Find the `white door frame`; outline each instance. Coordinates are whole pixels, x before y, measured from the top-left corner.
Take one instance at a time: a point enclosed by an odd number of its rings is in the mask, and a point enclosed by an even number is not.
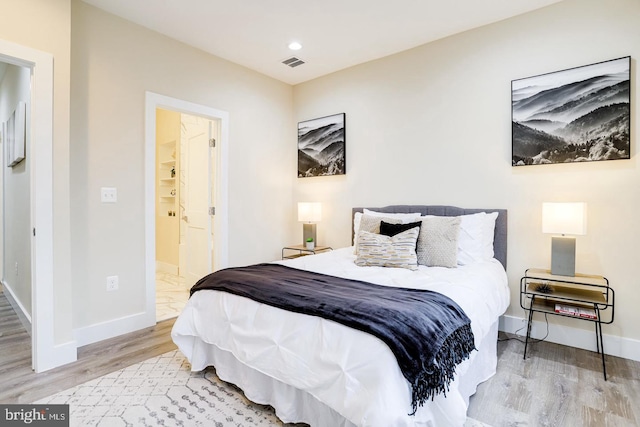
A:
[[[32,327],[32,366],[37,373],[77,360],[76,349],[65,346],[56,347],[55,343],[53,261],[53,124],[53,56],[47,53],[6,41],[0,39],[0,61],[29,68],[32,74],[31,97],[31,145],[28,154],[31,163],[30,170],[30,210],[31,226],[36,232],[31,241],[32,299],[31,315]]]
[[[221,139],[217,146],[218,153],[214,167],[214,183],[216,195],[216,213],[214,217],[214,225],[215,233],[214,242],[215,262],[213,271],[228,267],[228,212],[227,175],[229,114],[224,111],[147,91],[145,98],[145,242],[146,322],[150,325],[156,324],[156,300],[155,296],[156,286],[155,234],[156,230],[155,218],[156,212],[155,200],[156,164],[156,109],[160,108],[219,121]]]

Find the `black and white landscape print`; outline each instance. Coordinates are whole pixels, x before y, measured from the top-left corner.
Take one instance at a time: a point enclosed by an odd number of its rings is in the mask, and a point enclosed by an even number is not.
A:
[[[312,177],[317,176],[340,175],[346,173],[345,145],[345,114],[342,113],[315,119],[298,123],[298,177]]]
[[[630,56],[583,67],[512,81],[512,166],[524,165],[623,159],[630,159]]]

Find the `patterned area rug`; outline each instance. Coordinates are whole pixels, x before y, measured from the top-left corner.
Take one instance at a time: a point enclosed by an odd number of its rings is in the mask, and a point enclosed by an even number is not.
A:
[[[201,372],[191,372],[189,363],[180,352],[176,350],[120,370],[35,402],[39,404],[70,404],[71,426],[98,426],[102,427],[131,426],[213,426],[217,427],[282,426],[305,426],[305,424],[284,424],[278,419],[270,406],[256,404],[246,399],[240,389],[219,379],[212,368]],[[484,424],[469,418],[464,427],[489,427]]]

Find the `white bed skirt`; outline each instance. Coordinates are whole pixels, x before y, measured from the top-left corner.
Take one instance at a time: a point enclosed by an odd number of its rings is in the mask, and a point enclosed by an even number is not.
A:
[[[181,348],[192,348],[192,354],[186,356],[191,360],[192,370],[201,370],[208,366],[214,366],[217,374],[222,380],[236,385],[242,389],[249,400],[274,407],[278,418],[287,423],[306,423],[314,427],[356,427],[353,423],[308,393],[286,384],[247,366],[236,359],[233,354],[194,337],[181,336]],[[449,396],[452,406],[448,408],[442,404],[426,409],[430,402],[418,409],[418,414],[425,409],[432,412],[427,421],[417,421],[426,417],[416,416],[414,427],[434,427],[444,425],[463,425],[466,419],[466,408],[468,407],[469,397],[475,393],[478,385],[495,374],[497,363],[497,343],[498,323],[496,320],[482,340],[477,351],[472,352],[471,357],[458,366],[456,379],[458,383],[457,392],[458,396]],[[464,401],[464,411],[460,410],[460,399]]]

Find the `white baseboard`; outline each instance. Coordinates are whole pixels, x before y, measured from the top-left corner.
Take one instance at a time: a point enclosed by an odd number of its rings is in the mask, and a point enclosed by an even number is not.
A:
[[[596,343],[595,326],[589,329],[585,329],[575,328],[563,325],[549,323],[549,334],[546,341],[592,351],[596,351]],[[605,354],[632,360],[640,361],[640,341],[628,338],[610,335],[603,333],[603,338]],[[505,332],[519,335],[525,338],[526,334],[526,319],[514,316],[501,316],[498,330]],[[547,327],[544,321],[533,319],[531,337],[537,339],[543,338],[546,334]]]
[[[55,345],[47,352],[45,360],[37,367],[37,372],[43,372],[47,370],[77,361],[77,346],[75,341],[70,341],[62,344]],[[25,310],[23,305],[16,299],[10,285],[5,282],[2,283],[4,294],[16,313],[20,321],[30,336],[32,335],[32,322],[31,317]]]
[[[144,312],[80,328],[74,330],[75,339],[78,347],[94,343],[121,335],[132,332],[152,326],[156,324],[155,312],[150,314]]]
[[[77,361],[77,345],[76,341],[71,341],[61,344],[55,345],[51,351],[47,354],[46,360],[42,366],[38,366],[38,373],[42,372]]]
[[[2,282],[4,294],[17,315],[21,323],[27,332],[31,337],[32,333],[32,324],[31,317],[28,312],[22,304],[16,297],[10,285],[6,282]]]
[[[156,261],[156,271],[159,272],[163,272],[178,275],[178,266],[171,264],[159,261]]]

